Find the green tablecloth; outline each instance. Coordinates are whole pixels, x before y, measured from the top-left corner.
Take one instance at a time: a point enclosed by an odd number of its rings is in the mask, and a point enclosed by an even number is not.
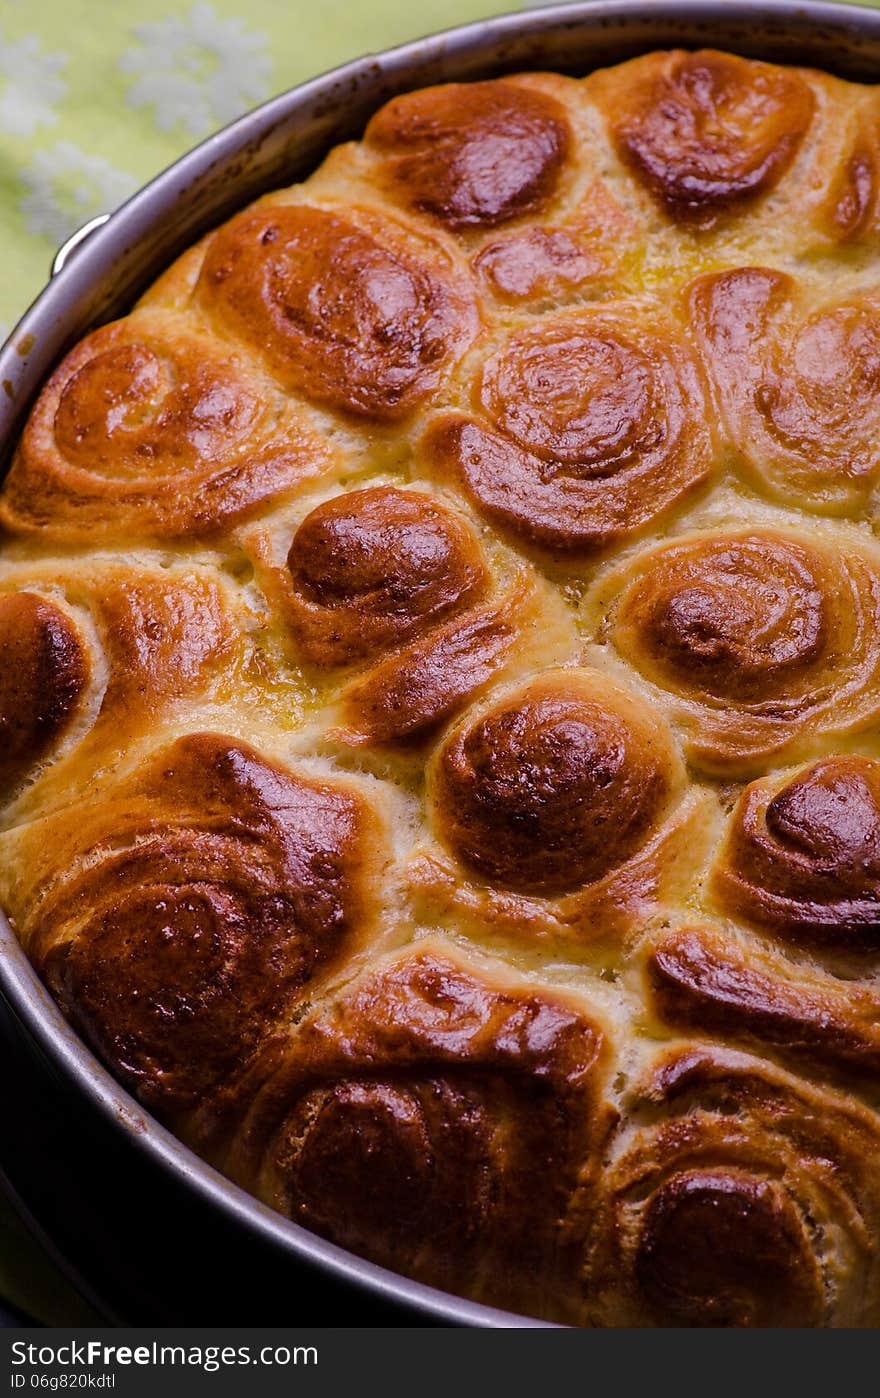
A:
[[[0,331],[8,331],[46,279],[48,263],[56,246],[89,216],[112,208],[198,140],[273,94],[346,60],[435,30],[516,7],[516,0],[423,0],[411,7],[394,0],[292,0],[195,0],[37,0],[1,0],[0,23]]]
[[[455,24],[516,8],[516,0],[421,0],[411,8],[396,0],[287,0],[195,0],[21,0],[1,0],[0,23],[0,340],[40,289],[55,247],[90,215],[110,209],[202,137],[273,94],[352,57]],[[31,1313],[53,1323],[88,1323],[88,1314],[0,1202],[0,1293]]]

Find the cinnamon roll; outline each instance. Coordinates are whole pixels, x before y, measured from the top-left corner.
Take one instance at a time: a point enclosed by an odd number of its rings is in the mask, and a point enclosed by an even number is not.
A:
[[[90,656],[74,623],[64,610],[42,596],[25,590],[0,595],[0,651],[4,660],[0,675],[0,791],[5,796],[51,749],[71,723],[90,678]]]
[[[333,497],[314,508],[295,530],[287,556],[282,604],[299,653],[306,662],[321,668],[341,666],[406,642],[424,630],[484,599],[489,589],[489,574],[477,540],[465,520],[438,500],[420,492],[387,486],[361,489]]]
[[[611,1116],[601,1091],[608,1067],[608,1048],[600,1021],[575,998],[483,972],[431,944],[382,966],[334,1005],[303,1023],[280,1065],[259,1090],[223,1164],[234,1177],[309,1228],[381,1263],[483,1300],[554,1316],[572,1307],[592,1199]]]
[[[167,568],[81,559],[66,566],[27,564],[0,571],[0,633],[6,665],[0,708],[7,737],[3,753],[4,794],[9,796],[26,777],[32,784],[15,800],[15,819],[59,802],[69,802],[80,786],[93,784],[96,767],[109,768],[187,705],[216,701],[245,653],[249,616],[233,593],[212,570],[185,564]]]
[[[666,317],[638,302],[618,302],[550,315],[512,335],[486,363],[476,393],[480,415],[441,414],[427,430],[421,448],[427,471],[457,484],[485,519],[516,543],[567,563],[590,557],[660,521],[710,477],[714,464],[713,436],[700,371],[681,331]]]
[[[262,1040],[293,1010],[311,982],[362,944],[375,930],[378,903],[371,884],[383,860],[379,820],[353,783],[300,775],[265,759],[254,748],[217,734],[201,733],[179,738],[94,802],[36,823],[8,840],[4,895],[30,957],[58,1000],[111,1066],[147,1104],[175,1116],[205,1099],[246,1063]]]
[[[880,1302],[880,1272],[874,1240],[880,1221],[880,1198],[874,1161],[880,1140],[877,1116],[833,1091],[817,1088],[763,1060],[698,1043],[662,1053],[633,1092],[629,1112],[613,1143],[585,1278],[592,1323],[752,1327],[861,1326],[875,1324]]]
[[[852,104],[853,110],[846,125],[846,142],[831,173],[820,216],[820,224],[832,244],[846,248],[857,247],[876,235],[878,228],[878,193],[880,189],[880,104],[875,93],[871,92]]]
[[[625,571],[609,628],[616,648],[657,690],[686,730],[690,758],[706,770],[719,775],[748,775],[772,757],[797,753],[828,734],[854,735],[875,722],[880,708],[880,562],[871,546],[848,535],[768,527],[741,533],[723,530],[689,535],[640,554]]]
[[[646,986],[648,1003],[663,1025],[688,1032],[709,1033],[727,1040],[740,1041],[825,1073],[831,1072],[848,1080],[854,1075],[873,1081],[880,1066],[880,996],[870,981],[844,979],[800,963],[728,928],[689,926],[664,935],[646,950]]]
[[[704,349],[707,366],[715,384],[738,467],[753,488],[808,510],[847,515],[863,509],[880,471],[877,437],[880,426],[880,295],[873,284],[831,294],[777,269],[752,267],[714,274],[696,281],[689,292],[691,323]]]
[[[872,972],[879,945],[877,840],[880,826],[880,762],[851,754],[820,760],[803,769],[761,779],[747,787],[734,810],[711,872],[710,891],[725,926],[689,925],[647,940],[645,959],[649,1002],[664,1023],[686,1030],[705,1031],[755,1044],[786,1058],[805,1061],[822,1073],[871,1081],[880,1060],[880,1001]],[[732,918],[756,929],[747,933]]]
[[[767,929],[790,943],[875,952],[880,948],[880,761],[855,754],[843,754],[818,760],[800,771],[763,778],[746,787],[733,813],[728,833],[715,867],[714,886],[721,905],[740,918]]]
[[[305,205],[263,203],[232,220],[210,240],[196,290],[197,299],[213,323],[237,337],[262,360],[281,385],[316,401],[364,418],[388,421],[400,418],[428,400],[477,332],[477,313],[472,292],[440,245],[428,242],[394,220],[366,209],[336,210]]]
[[[587,86],[606,118],[616,149],[627,166],[674,222],[701,230],[710,229],[722,218],[742,210],[772,191],[789,169],[809,129],[816,102],[808,82],[799,72],[711,50],[690,53],[679,50],[648,55],[590,77]]]
[[[90,541],[208,536],[333,469],[335,457],[327,441],[243,359],[175,314],[146,308],[90,334],[63,360],[40,396],[27,425],[0,498],[0,524],[11,533],[79,546]]]
[[[560,936],[582,942],[620,935],[682,885],[699,859],[713,816],[702,794],[687,791],[683,764],[668,729],[632,695],[601,672],[582,669],[554,670],[487,701],[454,728],[432,758],[427,781],[433,828],[442,853],[426,850],[414,861],[413,887],[428,899],[428,916],[453,914],[475,922],[482,936],[495,931],[533,942]]]
[[[286,558],[282,555],[286,530],[259,533],[252,542],[260,580],[287,625],[293,654],[325,688],[341,684],[331,714],[335,735],[350,743],[379,745],[421,742],[507,668],[547,655],[557,660],[575,652],[574,629],[554,595],[521,565],[512,565],[509,585],[493,588],[488,561],[469,521],[446,503],[424,491],[387,485],[352,490],[317,504],[295,528]]]
[[[555,193],[572,148],[572,133],[565,108],[550,95],[519,78],[461,84],[453,83],[403,95],[386,104],[369,123],[364,138],[367,149],[379,154],[382,180],[394,199],[456,231],[472,228],[490,228],[543,209]]]

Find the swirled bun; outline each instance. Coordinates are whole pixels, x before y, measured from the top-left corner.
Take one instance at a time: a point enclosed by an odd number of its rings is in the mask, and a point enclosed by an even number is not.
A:
[[[474,335],[476,314],[469,288],[457,285],[443,252],[386,216],[380,219],[368,211],[338,211],[301,205],[264,205],[235,219],[210,240],[197,289],[207,316],[221,329],[239,335],[284,387],[302,392],[306,397],[368,418],[393,419],[409,413],[438,387],[444,370]]]
[[[642,305],[621,302],[548,316],[511,336],[485,364],[475,395],[481,416],[441,415],[429,430],[421,448],[438,478],[456,482],[485,518],[515,542],[553,557],[578,562],[663,519],[710,476],[715,461],[701,374],[684,337],[668,319],[653,318]]]
[[[356,489],[320,501],[301,518],[285,516],[249,537],[251,553],[266,592],[277,608],[288,651],[325,691],[336,737],[350,744],[403,749],[417,747],[501,675],[576,655],[577,643],[572,619],[552,589],[524,562],[493,545],[494,570],[474,526],[459,508],[424,490],[385,484]]]
[[[694,871],[702,841],[700,830],[712,817],[698,795],[688,791],[680,756],[670,734],[642,703],[600,672],[570,668],[552,671],[490,699],[459,723],[434,755],[428,775],[428,796],[436,848],[427,847],[414,864],[413,880],[426,919],[442,914],[447,899],[465,924],[476,917],[483,936],[511,934],[525,946],[557,936],[585,941],[620,935]]]
[[[4,661],[0,685],[0,730],[3,742],[0,777],[5,792],[51,749],[70,724],[89,680],[88,654],[68,615],[50,601],[33,592],[21,591],[0,596],[0,639]]]
[[[144,310],[93,333],[70,353],[48,383],[28,424],[4,490],[0,519],[9,530],[68,543],[127,537],[183,537],[211,533],[228,521],[240,518],[331,468],[334,454],[294,405],[286,402],[261,375],[211,337],[194,330],[186,318]]]
[[[775,269],[756,267],[715,274],[698,280],[689,291],[692,323],[704,347],[708,368],[716,385],[736,461],[758,491],[826,513],[854,513],[862,509],[880,471],[877,437],[880,420],[880,298],[875,284],[848,287],[832,295]]]
[[[569,1308],[583,1259],[586,1222],[610,1114],[602,1089],[609,1068],[603,1026],[592,1009],[576,998],[531,985],[505,972],[476,967],[442,947],[427,943],[375,970],[335,1004],[304,1022],[293,1046],[267,1076],[222,1163],[229,1173],[313,1230],[428,1281],[542,1314]],[[525,1205],[537,1193],[537,1207]]]
[[[384,182],[405,205],[433,217],[453,230],[494,227],[522,216],[542,212],[555,193],[572,146],[570,120],[564,107],[548,94],[515,80],[445,85],[393,99],[370,121],[364,140],[380,157]]]
[[[753,203],[776,187],[792,163],[810,127],[816,102],[808,83],[794,71],[717,52],[705,51],[697,53],[650,54],[626,67],[594,76],[593,88],[601,108],[605,111],[615,146],[624,161],[673,220],[708,230],[721,218]]]
[[[294,532],[286,561],[290,579],[288,610],[296,642],[305,659],[317,666],[336,667],[395,646],[483,598],[488,590],[488,574],[476,540],[464,522],[441,503],[418,492],[387,486],[352,491],[326,501],[312,509]]]
[[[814,1087],[762,1060],[715,1047],[678,1046],[661,1053],[634,1091],[632,1120],[622,1126],[612,1147],[587,1273],[596,1297],[594,1316],[600,1323],[632,1321],[657,1325],[798,1327],[827,1324],[840,1326],[874,1324],[880,1281],[876,1252],[867,1241],[877,1233],[880,1193],[872,1157],[878,1146],[877,1116],[828,1090]]]
[[[398,94],[301,184],[268,193],[186,251],[120,320],[95,328],[60,361],[33,406],[0,492],[0,903],[38,973],[78,1033],[149,1110],[228,1177],[304,1228],[410,1278],[527,1315],[575,1326],[880,1326],[880,244],[880,94],[827,74],[722,52],[652,52],[582,78],[535,72]]]
[[[693,533],[637,555],[624,571],[622,593],[616,598],[612,634],[614,645],[639,674],[661,691],[681,722],[693,760],[710,773],[744,775],[773,758],[817,746],[834,735],[855,735],[875,724],[880,707],[880,554],[872,542],[842,533],[764,527],[746,532],[721,529]]]
[[[740,916],[787,939],[814,941],[868,950],[877,946],[880,933],[880,762],[852,753],[819,760],[794,773],[776,774],[747,786],[735,810],[715,876],[720,899]]]
[[[379,819],[351,782],[322,780],[288,771],[226,736],[205,733],[185,736],[154,755],[102,800],[37,821],[23,838],[28,914],[19,927],[35,964],[91,1040],[146,1101],[173,1110],[200,1100],[242,1062],[316,975],[364,942],[377,915],[370,877],[381,858]]]

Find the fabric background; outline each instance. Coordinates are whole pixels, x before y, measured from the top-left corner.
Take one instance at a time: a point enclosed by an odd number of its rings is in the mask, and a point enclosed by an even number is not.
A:
[[[178,0],[141,0],[0,0],[0,319],[1,341],[44,283],[55,248],[88,217],[113,208],[199,140],[272,95],[347,60],[455,24],[516,8],[516,0],[423,0],[411,7],[394,0]]]
[[[347,60],[449,26],[516,8],[516,0],[420,0],[412,7],[395,0],[139,0],[0,0],[0,321],[1,342],[45,282],[53,252],[70,233],[92,215],[109,210],[206,135],[272,95]],[[0,1199],[0,1295],[50,1324],[89,1324],[90,1313]],[[860,4],[880,6],[880,0],[854,0]]]

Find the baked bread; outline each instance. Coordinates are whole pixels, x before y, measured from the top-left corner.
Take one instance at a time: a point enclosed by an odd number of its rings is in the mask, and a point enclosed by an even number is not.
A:
[[[32,412],[1,493],[0,899],[37,970],[81,1033],[150,1109],[234,1180],[303,1225],[411,1277],[528,1314],[577,1325],[878,1325],[880,1318],[880,544],[875,537],[880,450],[880,94],[826,75],[712,52],[654,53],[580,80],[539,73],[396,97],[304,184],[265,196],[182,256],[126,317],[87,336],[56,369]]]

